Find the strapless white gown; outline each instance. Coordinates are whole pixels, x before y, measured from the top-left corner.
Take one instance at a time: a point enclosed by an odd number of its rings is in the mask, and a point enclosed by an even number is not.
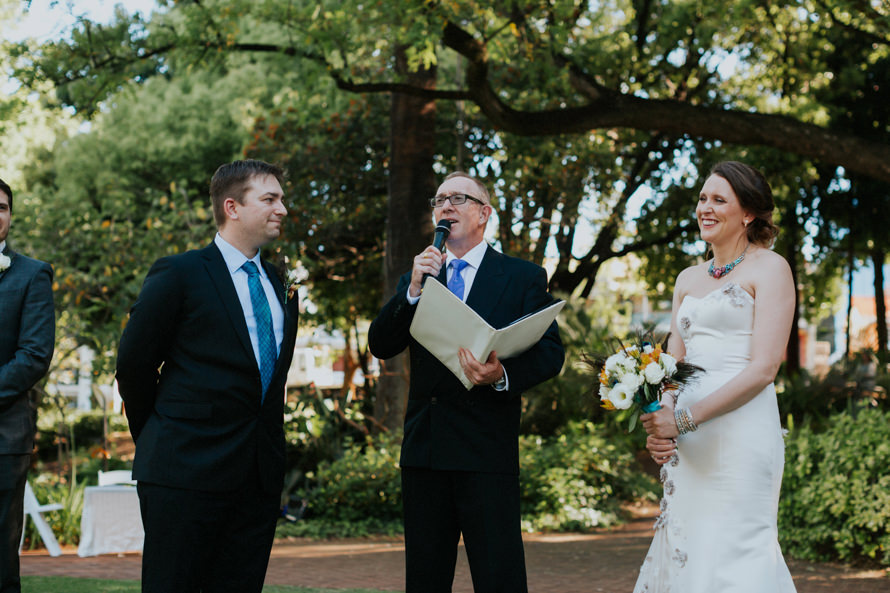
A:
[[[633,593],[795,593],[795,588],[777,541],[777,508],[784,463],[784,446],[774,386],[770,385],[742,407],[700,425],[697,431],[678,437],[677,456],[661,468],[664,491],[660,515],[655,525],[655,535],[641,570]],[[732,282],[701,298],[685,296],[678,312],[679,331],[686,348],[686,361],[703,367],[707,371],[678,395],[677,407],[688,407],[717,389],[744,369],[749,362],[755,306],[753,296]]]

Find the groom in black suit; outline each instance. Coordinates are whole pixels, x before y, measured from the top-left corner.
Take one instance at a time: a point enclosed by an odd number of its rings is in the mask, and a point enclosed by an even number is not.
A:
[[[488,192],[482,183],[463,172],[449,174],[431,202],[437,222],[446,218],[452,223],[444,254],[431,245],[414,259],[413,269],[402,277],[395,294],[370,326],[369,346],[377,358],[389,358],[409,347],[411,369],[409,394],[401,455],[402,487],[406,549],[406,593],[440,593],[451,592],[459,537],[463,537],[476,593],[525,593],[527,589],[523,546],[520,532],[518,437],[522,391],[559,374],[565,356],[555,321],[536,345],[514,358],[499,360],[495,351],[484,361],[477,361],[466,348],[459,351],[460,366],[475,386],[468,392],[451,372],[408,334],[426,273],[446,285],[491,325],[498,329],[551,303],[545,271],[537,265],[496,252],[482,240],[492,209]]]
[[[121,339],[117,364],[117,379],[136,446],[133,474],[137,481],[145,535],[142,575],[142,592],[261,592],[277,521],[285,464],[283,409],[286,375],[292,356],[297,328],[298,300],[288,300],[282,283],[271,266],[260,258],[259,248],[278,237],[285,214],[280,168],[261,161],[245,160],[222,165],[211,179],[210,194],[218,232],[209,247],[158,260],[149,272]]]
[[[13,252],[7,244],[13,206],[13,192],[7,183],[0,179],[0,593],[21,592],[18,551],[23,525],[23,497],[33,445],[34,415],[29,398],[29,390],[46,374],[53,354],[55,325],[52,285],[52,269],[49,264]]]

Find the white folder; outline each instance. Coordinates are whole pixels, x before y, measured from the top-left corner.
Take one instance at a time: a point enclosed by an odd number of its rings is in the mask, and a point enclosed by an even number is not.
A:
[[[478,361],[485,362],[492,350],[496,351],[499,359],[504,360],[523,353],[539,341],[564,306],[566,301],[558,300],[544,308],[523,317],[500,329],[495,329],[440,282],[431,279],[425,283],[410,330],[412,336],[457,376],[468,391],[473,385],[463,372],[458,357],[458,349],[462,347],[468,349]]]

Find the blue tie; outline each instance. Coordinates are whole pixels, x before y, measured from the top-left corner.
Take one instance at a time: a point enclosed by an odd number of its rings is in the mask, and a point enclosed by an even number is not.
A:
[[[260,372],[262,384],[262,390],[263,400],[272,377],[277,358],[277,349],[270,308],[266,295],[261,282],[259,271],[255,263],[248,260],[242,267],[248,275],[248,284],[251,302],[256,322],[256,328],[260,358]]]
[[[448,281],[447,286],[450,291],[456,295],[459,299],[463,300],[465,285],[462,276],[462,271],[468,264],[468,262],[458,259],[454,259],[448,264],[452,269],[451,277]]]

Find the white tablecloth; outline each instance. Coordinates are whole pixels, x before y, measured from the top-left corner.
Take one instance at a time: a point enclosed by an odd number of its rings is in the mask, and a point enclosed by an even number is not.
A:
[[[81,522],[81,537],[77,555],[82,557],[103,554],[143,551],[144,531],[142,523],[136,486],[110,486],[85,487],[83,511]]]

